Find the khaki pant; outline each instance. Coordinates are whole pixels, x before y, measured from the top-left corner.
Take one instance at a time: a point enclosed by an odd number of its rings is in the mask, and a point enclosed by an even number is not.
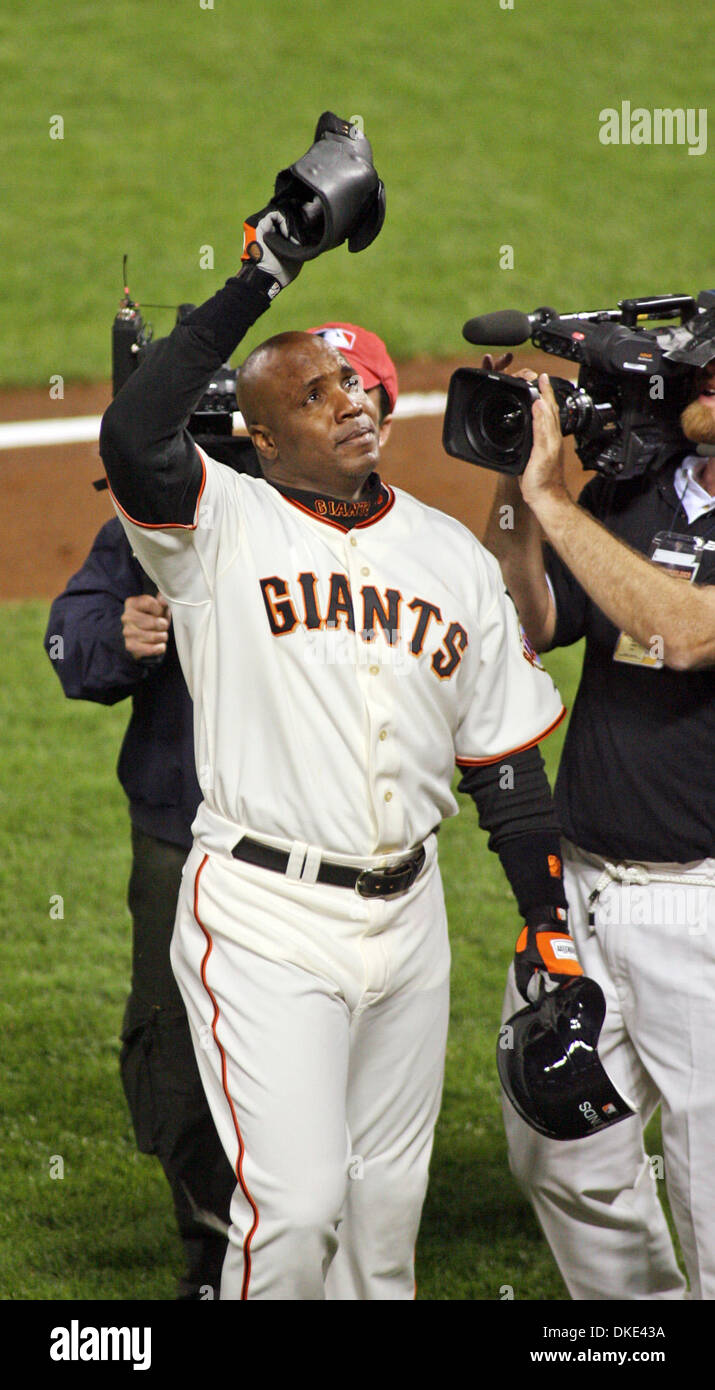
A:
[[[715,889],[693,882],[706,875],[715,886],[715,860],[689,865],[645,865],[644,881],[650,871],[671,873],[676,882],[609,882],[597,901],[594,927],[588,928],[588,897],[600,878],[605,862],[564,842],[564,876],[572,933],[584,972],[598,981],[605,993],[607,1010],[598,1053],[613,1082],[639,1114],[582,1140],[565,1142],[544,1139],[528,1127],[504,1099],[504,1116],[512,1171],[532,1202],[572,1299],[682,1299],[686,1292],[657,1192],[657,1178],[664,1175],[694,1299],[715,1299]],[[643,1129],[660,1103],[664,1154],[647,1156],[643,1144]],[[525,1004],[515,986],[511,967],[502,1011],[504,1020]]]

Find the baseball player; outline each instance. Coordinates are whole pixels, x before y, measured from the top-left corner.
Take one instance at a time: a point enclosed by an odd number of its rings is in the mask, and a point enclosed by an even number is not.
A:
[[[301,267],[271,251],[265,237],[284,221],[270,209],[248,220],[252,262],[172,331],[129,379],[104,416],[100,445],[117,510],[138,557],[170,603],[176,641],[194,708],[196,759],[202,793],[173,932],[172,964],[185,1001],[207,1097],[236,1177],[222,1299],[408,1299],[414,1297],[414,1252],[441,1092],[448,1013],[449,952],[436,846],[438,824],[457,810],[450,786],[455,758],[509,876],[527,925],[521,951],[545,986],[560,987],[580,971],[566,927],[556,821],[536,744],[564,715],[558,692],[523,640],[497,565],[461,525],[385,484],[378,474],[379,437],[361,382],[346,358],[318,335],[280,334],[250,353],[239,375],[239,401],[265,476],[258,480],[233,473],[197,449],[183,427],[213,372]]]
[[[132,986],[122,1026],[121,1076],[140,1152],[157,1154],[169,1183],[187,1265],[176,1295],[184,1301],[218,1297],[235,1178],[218,1139],[198,1073],[187,1017],[170,965],[169,946],[183,865],[192,844],[191,826],[201,798],[194,764],[191,702],[177,657],[168,604],[154,589],[135,557],[118,518],[102,526],[82,567],[52,604],[45,637],[47,654],[53,653],[58,634],[63,640],[63,660],[52,662],[67,697],[111,704],[132,696],[132,714],[119,757],[118,774],[128,799],[131,824],[132,864],[128,898],[132,919]],[[357,325],[331,322],[310,330],[339,348],[361,376],[384,443],[388,437],[397,394],[397,373],[381,338]],[[258,475],[256,458],[250,443],[218,437],[214,448],[236,469]]]
[[[545,432],[519,483],[500,477],[487,535],[534,645],[541,650],[587,638],[584,665],[554,793],[564,832],[565,881],[579,960],[604,991],[608,1007],[598,1052],[609,1076],[640,1113],[583,1143],[559,1143],[539,1137],[507,1105],[505,1119],[512,1167],[534,1206],[573,1299],[682,1299],[685,1287],[657,1192],[652,1169],[643,1147],[643,1128],[660,1102],[667,1188],[694,1299],[715,1299],[715,1183],[711,1153],[715,1136],[715,1073],[711,1033],[715,986],[715,843],[711,788],[715,771],[715,676],[707,620],[715,571],[715,361],[694,374],[693,399],[682,414],[683,444],[658,471],[624,482],[597,477],[586,486],[576,508],[565,492],[557,407],[547,381],[541,379],[542,400],[534,406]],[[499,506],[514,505],[514,531],[499,531]],[[520,1004],[512,976],[504,1000],[505,1017]],[[669,632],[661,655],[653,641]],[[542,552],[541,526],[551,542]],[[678,580],[658,567],[680,571]]]

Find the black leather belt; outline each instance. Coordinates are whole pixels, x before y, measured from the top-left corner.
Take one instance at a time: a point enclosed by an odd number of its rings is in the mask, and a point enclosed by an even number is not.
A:
[[[426,856],[426,848],[422,845],[409,856],[393,864],[368,870],[361,870],[347,865],[322,862],[318,870],[316,882],[334,886],[351,888],[364,897],[389,897],[405,892],[415,881],[424,865]],[[232,856],[237,859],[275,872],[286,873],[290,853],[267,845],[244,835],[232,850]]]

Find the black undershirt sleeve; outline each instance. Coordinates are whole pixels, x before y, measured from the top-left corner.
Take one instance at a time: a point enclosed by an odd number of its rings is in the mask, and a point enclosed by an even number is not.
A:
[[[530,910],[550,906],[566,906],[561,865],[560,831],[544,766],[538,746],[510,755],[505,761],[465,770],[458,787],[459,791],[470,795],[475,802],[481,827],[489,833],[488,848],[499,855],[505,873],[516,898],[521,916],[526,917]]]
[[[139,368],[129,377],[104,414],[100,434],[100,451],[114,497],[132,520],[149,525],[190,525],[193,521],[203,475],[202,462],[185,425],[204,394],[213,374],[230,356],[252,325],[271,306],[268,291],[275,282],[254,268],[230,279],[211,299],[191,312],[168,337],[151,344]]]

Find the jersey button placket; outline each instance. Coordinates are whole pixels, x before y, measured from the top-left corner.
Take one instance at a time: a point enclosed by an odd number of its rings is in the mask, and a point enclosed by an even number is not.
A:
[[[391,658],[393,653],[381,631],[370,642],[360,636],[361,656],[360,668],[368,723],[368,748],[369,789],[381,844],[403,844],[403,815],[396,783],[399,766],[398,741],[387,732],[394,727],[395,689],[395,674]],[[364,618],[361,590],[362,584],[374,574],[374,568],[364,555],[362,538],[350,532],[347,561],[354,607],[356,630],[361,631]]]

